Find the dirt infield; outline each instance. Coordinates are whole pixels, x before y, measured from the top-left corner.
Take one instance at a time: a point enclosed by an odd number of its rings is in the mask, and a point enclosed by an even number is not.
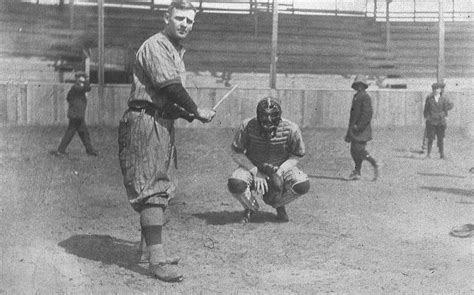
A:
[[[311,192],[286,207],[291,221],[285,224],[276,223],[274,210],[260,202],[263,207],[254,222],[244,226],[239,223],[241,207],[226,191],[226,179],[235,167],[227,151],[232,138],[232,130],[177,130],[180,182],[177,195],[166,213],[167,221],[164,233],[168,253],[183,257],[178,269],[185,275],[185,280],[178,284],[163,283],[148,276],[146,270],[136,264],[136,255],[140,237],[138,217],[127,203],[117,159],[116,128],[92,128],[91,137],[100,154],[99,158],[87,157],[77,136],[69,148],[69,156],[61,159],[47,154],[59,143],[65,127],[1,127],[0,131],[1,231],[1,260],[0,293],[11,294],[102,293],[113,294],[282,294],[347,293],[366,294],[395,293],[474,293],[472,277],[473,239],[449,236],[451,227],[474,223],[474,175],[468,172],[474,165],[473,141],[464,138],[459,130],[447,129],[447,160],[439,160],[435,151],[433,159],[423,160],[421,155],[411,151],[420,147],[422,128],[374,130],[374,139],[367,148],[381,164],[381,178],[375,183],[370,181],[372,175],[367,163],[363,169],[362,181],[355,182],[344,181],[352,168],[348,145],[342,141],[344,130],[303,130],[308,152],[300,167],[311,176]]]

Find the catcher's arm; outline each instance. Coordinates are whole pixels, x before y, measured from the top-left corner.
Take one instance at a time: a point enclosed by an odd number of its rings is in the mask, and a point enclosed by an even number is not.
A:
[[[280,175],[280,177],[283,173],[283,171],[285,171],[295,166],[299,163],[300,157],[295,155],[290,155],[290,157],[277,168],[276,174]]]

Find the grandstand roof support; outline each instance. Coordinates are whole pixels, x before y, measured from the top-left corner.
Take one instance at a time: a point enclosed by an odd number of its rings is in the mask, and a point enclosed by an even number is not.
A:
[[[70,0],[69,4],[69,8],[70,24],[70,29],[73,30],[74,28],[74,0]]]
[[[390,35],[390,19],[389,12],[390,2],[391,4],[392,0],[387,0],[386,3],[386,51],[389,51],[390,49],[391,36]]]
[[[273,0],[273,10],[272,33],[272,40],[271,54],[270,77],[270,88],[272,89],[276,89],[276,79],[277,69],[276,65],[277,61],[278,36],[278,0]]]
[[[445,33],[444,10],[444,0],[439,0],[439,30],[438,35],[439,39],[438,48],[438,54],[437,75],[437,81],[443,83],[445,78]]]
[[[98,82],[99,100],[99,106],[103,100],[102,101],[104,90],[104,59],[105,55],[104,44],[104,0],[98,0]]]

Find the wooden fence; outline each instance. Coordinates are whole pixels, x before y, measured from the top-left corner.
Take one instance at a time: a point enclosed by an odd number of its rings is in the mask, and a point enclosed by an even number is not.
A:
[[[8,83],[0,85],[0,122],[4,125],[52,125],[67,124],[67,103],[65,98],[71,84],[18,84]],[[297,123],[303,128],[324,128],[343,127],[347,125],[350,105],[353,91],[346,90],[313,89],[309,90],[280,89],[276,93],[282,102],[283,116]],[[421,126],[423,122],[422,109],[427,92],[400,90],[379,90],[368,92],[371,96],[374,110],[373,127],[408,126]],[[197,122],[189,123],[183,120],[178,120],[177,127],[190,128],[215,128],[236,127],[246,117],[254,116],[257,101],[270,93],[269,89],[238,89],[221,105],[213,122],[209,124],[201,124]],[[86,119],[89,125],[101,125],[116,126],[127,106],[127,101],[130,90],[130,85],[106,85],[103,98],[99,99],[97,86],[93,85],[92,90],[88,95],[88,105]],[[449,114],[449,125],[461,127],[474,122],[474,89],[464,91],[447,93],[455,106]],[[189,92],[199,105],[211,107],[228,90],[221,88],[190,88]]]

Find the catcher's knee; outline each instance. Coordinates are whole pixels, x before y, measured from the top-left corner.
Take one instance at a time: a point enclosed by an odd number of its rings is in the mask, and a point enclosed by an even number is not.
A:
[[[231,193],[235,194],[239,194],[244,193],[247,188],[248,184],[244,181],[239,179],[233,178],[229,178],[228,181],[228,189]]]
[[[307,180],[296,184],[292,186],[293,191],[298,194],[301,195],[305,194],[309,191],[310,187],[310,185],[309,180]]]

